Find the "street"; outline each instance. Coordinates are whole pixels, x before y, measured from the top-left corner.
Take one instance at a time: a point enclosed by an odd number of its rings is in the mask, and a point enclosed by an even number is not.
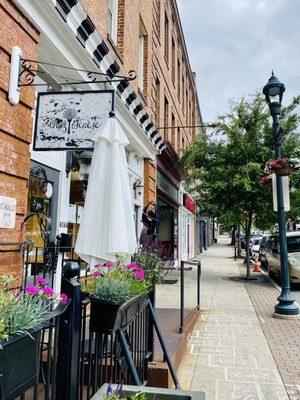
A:
[[[300,326],[300,320],[287,321],[272,318],[274,303],[279,293],[275,287],[259,273],[257,281],[246,282],[233,279],[245,272],[241,260],[234,261],[232,250],[227,237],[222,236],[216,245],[209,249],[201,258],[202,263],[201,292],[201,316],[189,338],[186,353],[179,372],[179,377],[184,388],[188,388],[192,390],[205,390],[208,400],[237,399],[243,399],[247,398],[272,400],[279,399],[299,399],[300,393],[298,389],[300,382],[300,365],[297,347],[299,342],[297,333]],[[284,344],[286,330],[293,332],[288,343]]]

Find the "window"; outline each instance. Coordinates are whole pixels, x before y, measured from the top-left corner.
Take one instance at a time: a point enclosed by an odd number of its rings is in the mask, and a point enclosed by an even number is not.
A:
[[[180,101],[180,79],[181,81],[180,76],[181,76],[180,73],[180,62],[178,58],[177,63],[177,96]]]
[[[176,124],[175,121],[175,117],[173,113],[171,115],[171,128],[172,126],[171,133],[171,142],[174,148],[175,148],[176,144],[176,135],[175,131],[176,133],[176,127],[175,129]]]
[[[138,85],[141,91],[144,92],[144,86],[147,76],[147,34],[143,23],[140,19],[139,45],[138,62],[138,72],[137,76],[138,80]]]
[[[175,76],[176,72],[175,67],[176,69],[175,60],[175,43],[173,37],[172,40],[172,66],[171,64],[172,70],[172,79],[175,85]]]
[[[184,84],[185,86],[183,74],[182,76],[182,83],[181,87],[182,91],[182,110],[184,114],[185,110],[185,103],[184,99],[185,101],[184,94],[185,96],[185,91]],[[183,68],[182,69],[183,71]]]
[[[109,23],[108,29],[109,35],[114,42],[117,43],[118,27],[118,16],[119,0],[109,0],[109,6],[108,11],[109,15],[109,19],[108,23]]]
[[[166,12],[165,14],[165,47],[165,59],[168,64],[169,61],[169,23],[168,18]]]
[[[154,21],[156,32],[159,38],[160,35],[160,24],[161,14],[160,12],[161,8],[161,4],[160,0],[156,0],[155,3],[155,17]]]
[[[155,100],[155,121],[156,127],[159,127],[160,125],[160,82],[158,78],[156,78],[155,83],[155,92],[154,96]]]
[[[169,103],[165,95],[164,100],[164,126],[165,128],[168,127],[169,115]],[[164,139],[167,139],[168,137],[168,129],[164,130],[165,135]]]

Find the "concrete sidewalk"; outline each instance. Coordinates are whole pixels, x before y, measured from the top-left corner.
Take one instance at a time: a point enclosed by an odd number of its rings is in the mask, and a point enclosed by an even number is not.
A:
[[[202,258],[201,299],[201,316],[188,340],[187,349],[179,370],[180,383],[184,389],[197,390],[202,390],[206,392],[206,400],[236,400],[240,399],[257,400],[288,400],[287,393],[260,324],[260,320],[255,311],[244,283],[235,281],[230,278],[240,276],[238,265],[232,258],[233,254],[228,238],[221,237],[218,244],[210,248]]]

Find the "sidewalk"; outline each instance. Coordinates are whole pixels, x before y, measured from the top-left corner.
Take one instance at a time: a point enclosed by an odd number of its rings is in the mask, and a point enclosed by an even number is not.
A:
[[[179,379],[183,389],[200,390],[206,391],[206,400],[236,400],[240,399],[257,400],[288,400],[287,392],[260,324],[262,317],[258,317],[253,306],[245,284],[231,279],[240,275],[238,264],[232,258],[233,253],[231,247],[227,246],[229,239],[221,236],[218,244],[209,249],[202,258],[201,299],[201,317],[197,322],[189,339],[187,349],[179,370]]]

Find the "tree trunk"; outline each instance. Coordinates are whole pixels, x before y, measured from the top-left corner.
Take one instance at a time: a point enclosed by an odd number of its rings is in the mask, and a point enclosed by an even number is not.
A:
[[[241,257],[241,241],[240,232],[240,228],[241,228],[239,224],[238,226],[238,239],[237,243],[238,253],[237,252],[238,257]]]
[[[248,225],[247,223],[247,225],[245,234],[246,234],[245,242],[246,250],[246,266],[247,270],[246,279],[250,279],[250,274],[251,276],[250,269],[250,254],[249,250],[251,229],[252,225],[252,213],[249,213]]]
[[[231,245],[235,245],[236,233],[236,225],[234,224],[232,229],[231,238]]]

